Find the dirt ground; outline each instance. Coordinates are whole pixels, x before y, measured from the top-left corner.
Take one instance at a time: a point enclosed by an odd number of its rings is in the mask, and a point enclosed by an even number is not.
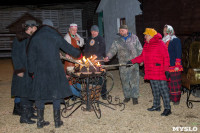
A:
[[[117,110],[112,110],[106,107],[100,106],[102,114],[101,120],[96,117],[94,112],[83,111],[79,108],[73,115],[68,118],[62,118],[64,124],[61,128],[55,129],[54,125],[53,116],[53,109],[51,104],[45,105],[45,120],[49,121],[50,125],[41,129],[37,129],[36,124],[29,125],[27,124],[19,124],[19,116],[12,115],[13,108],[14,102],[14,98],[11,98],[10,91],[11,93],[11,83],[13,70],[11,60],[9,59],[1,59],[0,62],[0,132],[3,133],[42,133],[107,133],[169,133],[173,132],[173,127],[197,127],[200,133],[200,103],[193,103],[194,107],[191,109],[187,108],[186,103],[186,94],[183,94],[182,96],[180,105],[176,106],[171,103],[172,113],[169,117],[163,117],[159,115],[163,112],[163,107],[161,112],[150,112],[146,109],[152,106],[152,94],[151,89],[149,83],[144,82],[143,77],[140,78],[140,92],[139,103],[138,105],[134,105],[130,102],[126,104],[125,110],[121,111],[118,107]],[[110,94],[113,96],[118,96],[123,101],[123,96],[119,74],[119,70],[113,70],[109,71],[114,75],[114,85],[113,89]],[[199,100],[198,98],[191,96],[192,99]],[[111,84],[108,80],[108,86]]]

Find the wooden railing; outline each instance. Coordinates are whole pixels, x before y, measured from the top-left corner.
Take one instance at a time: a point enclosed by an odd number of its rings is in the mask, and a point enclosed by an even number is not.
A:
[[[3,57],[11,57],[12,44],[13,40],[16,35],[14,34],[0,34],[0,58]]]

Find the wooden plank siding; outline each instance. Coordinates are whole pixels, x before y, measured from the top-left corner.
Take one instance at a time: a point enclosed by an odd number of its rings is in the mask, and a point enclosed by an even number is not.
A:
[[[78,33],[85,38],[88,38],[87,31],[82,29],[82,9],[64,9],[62,10],[24,10],[16,11],[8,10],[10,11],[4,10],[0,11],[0,19],[1,17],[0,26],[0,57],[9,57],[11,56],[12,42],[15,35],[16,34],[9,34],[10,32],[8,28],[5,28],[15,22],[16,20],[25,14],[28,13],[41,21],[45,19],[51,19],[54,24],[55,29],[56,28],[64,35],[68,32],[69,26],[72,23],[76,23],[78,26]]]

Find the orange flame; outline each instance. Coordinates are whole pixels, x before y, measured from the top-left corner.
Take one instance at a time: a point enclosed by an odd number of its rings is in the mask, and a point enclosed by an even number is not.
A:
[[[86,59],[84,55],[83,57],[83,61],[86,62]]]
[[[102,65],[98,62],[97,65],[99,67]]]

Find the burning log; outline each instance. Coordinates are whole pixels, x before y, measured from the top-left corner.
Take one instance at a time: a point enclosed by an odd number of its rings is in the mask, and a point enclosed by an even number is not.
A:
[[[75,63],[75,67],[74,68],[75,72],[97,72],[104,71],[104,69],[102,68],[100,63],[96,61],[99,61],[95,59],[98,57],[95,55],[94,55],[92,56],[91,57],[86,59],[85,56],[80,60],[77,60],[71,59],[61,56],[61,59],[63,59],[73,63]]]
[[[73,63],[78,64],[82,66],[86,66],[84,64],[80,63],[77,61],[76,60],[67,58],[63,56],[60,57],[60,58]]]

